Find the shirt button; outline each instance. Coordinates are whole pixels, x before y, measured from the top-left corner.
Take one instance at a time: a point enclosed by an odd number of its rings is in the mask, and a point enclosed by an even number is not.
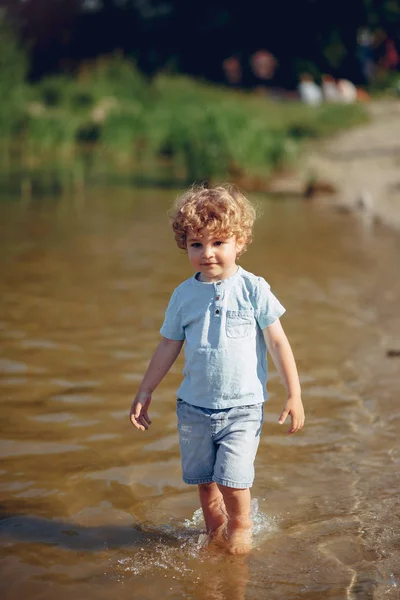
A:
[[[220,298],[220,296],[216,296],[216,300],[219,300]]]
[[[221,285],[221,283],[223,282],[219,281],[218,280],[217,285]]]
[[[218,308],[215,312],[217,313],[215,314],[219,314],[220,312]]]

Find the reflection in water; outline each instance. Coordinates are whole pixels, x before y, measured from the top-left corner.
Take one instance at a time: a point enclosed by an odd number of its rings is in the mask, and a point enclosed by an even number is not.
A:
[[[0,383],[2,400],[0,494],[0,583],[5,600],[29,596],[35,598],[155,598],[252,598],[274,600],[367,598],[398,600],[400,585],[400,550],[397,517],[400,486],[398,359],[386,357],[386,349],[398,347],[400,282],[398,268],[399,238],[378,227],[366,232],[354,219],[313,206],[289,201],[277,203],[260,198],[264,212],[256,231],[256,240],[243,259],[243,267],[266,277],[288,309],[285,321],[298,360],[308,418],[305,430],[293,440],[276,423],[284,398],[278,378],[272,375],[253,493],[259,504],[255,519],[255,547],[249,557],[230,557],[204,546],[196,490],[182,483],[175,418],[175,392],[180,380],[181,360],[159,389],[152,405],[153,430],[142,436],[127,421],[132,395],[155,345],[170,291],[190,272],[186,256],[175,248],[166,215],[173,195],[157,190],[99,190],[78,199],[33,201],[23,206],[5,201],[0,206],[1,315]]]

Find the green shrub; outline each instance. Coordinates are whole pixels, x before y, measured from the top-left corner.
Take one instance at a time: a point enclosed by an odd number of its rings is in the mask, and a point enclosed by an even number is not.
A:
[[[86,112],[94,106],[96,101],[94,90],[87,85],[80,83],[71,77],[64,75],[55,75],[44,78],[35,88],[37,98],[43,105],[49,108],[63,108],[72,112]]]
[[[128,106],[123,106],[111,109],[106,117],[102,129],[101,140],[104,145],[129,154],[133,154],[137,149],[137,143],[144,138],[146,138],[146,114],[144,108],[138,103],[132,103]]]
[[[62,113],[46,113],[38,117],[29,117],[26,128],[26,137],[31,146],[37,148],[56,151],[62,149],[73,146],[77,137],[77,133],[81,122],[75,117]]]
[[[145,78],[137,69],[133,62],[117,55],[101,57],[95,61],[85,64],[82,68],[80,78],[94,93],[97,100],[101,98],[112,96],[120,100],[126,100],[143,103],[148,101],[149,97],[149,86]]]

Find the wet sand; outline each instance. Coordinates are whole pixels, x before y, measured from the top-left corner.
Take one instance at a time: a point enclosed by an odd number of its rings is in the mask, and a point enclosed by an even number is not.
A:
[[[400,99],[389,99],[372,102],[365,105],[370,118],[369,123],[349,130],[314,145],[305,153],[300,170],[300,177],[304,182],[311,177],[332,184],[338,192],[325,200],[343,209],[358,212],[365,219],[371,221],[379,220],[386,225],[400,230]]]

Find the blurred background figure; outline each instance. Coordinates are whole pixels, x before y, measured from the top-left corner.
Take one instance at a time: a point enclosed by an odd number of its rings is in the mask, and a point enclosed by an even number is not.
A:
[[[336,103],[341,101],[340,92],[338,86],[334,77],[325,73],[322,77],[322,91],[323,97],[326,102],[332,103]]]
[[[237,86],[241,85],[242,81],[242,67],[239,58],[236,56],[230,56],[223,61],[222,66],[224,74],[225,80],[230,86]]]
[[[301,101],[311,106],[317,106],[321,104],[323,100],[323,95],[320,86],[316,84],[312,76],[307,73],[303,73],[300,77],[300,81],[298,87],[298,91]]]
[[[251,56],[250,62],[252,70],[255,76],[262,80],[268,80],[272,79],[275,73],[277,62],[274,56],[269,52],[265,50],[259,50]]]
[[[373,79],[375,75],[376,69],[374,58],[374,52],[373,48],[374,44],[374,35],[366,27],[359,30],[357,39],[358,53],[358,58],[360,63],[362,74],[366,83],[370,83]]]
[[[277,66],[277,59],[268,51],[261,49],[250,56],[250,65],[256,88],[266,91],[273,81]]]
[[[381,66],[382,64],[383,69],[391,71],[396,71],[399,65],[399,54],[396,47],[395,43],[393,39],[387,38],[384,43],[384,55],[382,59]]]
[[[337,89],[338,87],[340,101],[346,104],[350,104],[357,101],[357,89],[355,85],[349,80],[345,79],[340,79],[337,84]]]

